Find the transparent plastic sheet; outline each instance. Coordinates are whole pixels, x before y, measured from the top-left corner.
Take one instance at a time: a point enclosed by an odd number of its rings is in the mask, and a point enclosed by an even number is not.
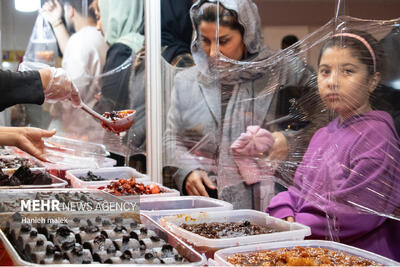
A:
[[[86,81],[90,82],[88,91],[93,92],[88,96],[83,95],[83,102],[101,114],[108,112],[129,109],[136,109],[136,117],[134,125],[128,132],[122,132],[119,136],[114,133],[107,131],[101,126],[99,121],[95,119],[81,109],[73,109],[69,103],[58,103],[51,109],[53,117],[60,118],[49,127],[59,129],[58,135],[70,138],[97,143],[104,144],[110,152],[123,156],[130,156],[136,153],[143,153],[145,142],[145,128],[144,73],[144,64],[139,66],[136,71],[132,71],[132,61],[135,56],[132,56],[120,66],[110,71],[94,77],[87,77]],[[111,94],[100,98],[95,96],[105,90]],[[58,108],[61,104],[62,109]]]
[[[139,23],[141,19],[135,17],[136,15],[140,16],[143,8],[142,1],[128,6],[129,1],[113,6],[111,1],[104,1],[102,8],[104,12],[102,20],[102,34],[110,47],[116,43],[119,43],[120,47],[114,48],[113,52],[120,51],[115,55],[106,59],[107,70],[114,66],[111,70],[105,72],[102,65],[103,74],[91,74],[81,75],[78,69],[89,71],[87,67],[79,65],[75,68],[70,68],[76,78],[74,82],[82,93],[82,101],[99,113],[117,111],[127,109],[131,109],[131,105],[136,105],[132,99],[136,98],[135,90],[140,87],[144,97],[144,65],[140,70],[139,76],[143,79],[140,85],[135,86],[134,83],[140,83],[136,77],[136,72],[132,71],[132,63],[136,58],[136,48],[130,57],[126,59],[126,54],[128,48],[141,46],[143,36],[136,32]],[[119,155],[128,157],[134,153],[130,149],[142,152],[140,145],[136,145],[134,138],[135,133],[122,132],[119,137],[115,134],[107,131],[101,127],[100,123],[81,109],[73,109],[69,104],[61,103],[51,109],[52,115],[56,118],[50,127],[57,128],[61,136],[103,144],[106,146],[109,151]],[[82,0],[82,12],[85,17],[88,13],[88,1]],[[136,111],[136,120],[140,122],[146,120],[143,118],[144,108],[141,107],[139,114]],[[101,17],[101,11],[97,5],[93,5],[94,11]],[[126,13],[138,11],[138,13],[132,17]],[[76,64],[84,64],[84,62],[74,62]],[[144,100],[138,103],[144,106]],[[120,64],[122,57],[125,61]],[[144,143],[142,136],[141,143]],[[130,31],[135,29],[135,33]],[[125,45],[121,49],[121,44]],[[79,61],[76,57],[74,61]],[[73,63],[70,59],[68,63]],[[131,19],[135,19],[134,23]]]
[[[52,66],[56,66],[58,54],[57,41],[50,25],[40,13],[39,13],[35,22],[30,39],[23,58],[23,62],[40,62]],[[48,103],[41,106],[25,104],[25,110],[27,123],[31,126],[42,128],[47,128],[51,120],[51,117],[49,113],[50,106]]]
[[[263,210],[270,204],[269,214],[279,217],[293,216],[296,221],[311,226],[314,238],[335,240],[365,248],[393,258],[395,248],[379,246],[373,236],[377,232],[389,244],[398,237],[388,235],[386,231],[400,218],[399,187],[399,140],[393,120],[398,123],[399,103],[397,99],[399,91],[385,82],[386,76],[397,82],[395,71],[388,68],[395,58],[391,56],[398,47],[395,41],[384,41],[398,39],[398,20],[372,21],[342,16],[335,18],[291,47],[279,52],[270,50],[264,44],[258,12],[252,1],[197,1],[190,11],[195,30],[192,52],[197,66],[179,73],[175,77],[165,136],[167,164],[176,168],[174,177],[180,190],[189,194],[199,193],[200,189],[187,187],[196,172],[196,181],[204,186],[210,184],[208,178],[216,184],[219,198],[232,203],[235,208],[253,208]],[[226,9],[234,11],[243,30],[243,43],[245,48],[235,61],[237,54],[227,51],[228,42],[220,37],[226,34],[226,21],[217,21],[226,15]],[[217,17],[201,24],[205,11],[200,6],[218,4]],[[384,45],[383,52],[376,48],[373,40],[343,35],[348,32],[363,37],[365,31]],[[321,56],[321,66],[318,58],[322,47],[334,38],[334,45],[323,52],[339,52],[332,58]],[[276,182],[290,189],[269,201],[276,194],[274,187]],[[360,242],[360,236],[371,241]]]
[[[165,132],[167,128],[167,119],[168,111],[171,105],[172,92],[174,87],[174,78],[177,74],[185,69],[180,67],[175,67],[170,64],[166,60],[162,59],[162,76],[163,100],[163,116],[162,120],[163,124],[163,132]],[[175,146],[163,147],[163,166],[168,166],[165,168],[163,168],[163,184],[168,187],[173,188],[177,188],[173,175],[176,170],[175,168],[170,168],[171,156],[175,154],[174,147]],[[164,136],[164,142],[168,141],[170,137],[168,136]]]

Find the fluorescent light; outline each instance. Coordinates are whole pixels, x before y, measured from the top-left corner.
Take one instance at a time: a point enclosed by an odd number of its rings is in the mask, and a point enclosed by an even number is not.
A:
[[[31,12],[39,10],[41,7],[41,0],[15,0],[15,8],[17,11],[24,12]]]

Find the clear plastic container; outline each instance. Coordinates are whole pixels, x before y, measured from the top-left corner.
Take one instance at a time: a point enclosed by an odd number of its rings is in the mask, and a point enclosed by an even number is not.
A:
[[[110,155],[110,154],[106,149],[104,145],[90,142],[82,141],[58,136],[54,136],[45,140],[45,144],[48,149],[62,152],[73,155],[80,156],[99,156],[106,157]]]
[[[105,146],[101,144],[83,141],[62,137],[54,136],[45,140],[45,145],[47,157],[54,162],[60,162],[66,165],[75,164],[75,160],[83,160],[85,164],[81,166],[81,168],[88,167],[89,169],[88,163],[89,159],[95,162],[96,167],[102,167],[106,160],[106,157],[110,155]]]
[[[140,215],[140,219],[141,223],[145,225],[148,229],[153,231],[162,239],[166,241],[171,245],[178,251],[180,255],[184,256],[190,263],[184,263],[184,265],[191,266],[204,266],[206,263],[206,259],[197,252],[190,247],[179,239],[174,235],[163,229],[156,223],[152,219],[145,215]],[[37,265],[23,259],[8,239],[2,229],[0,231],[0,242],[2,242],[5,249],[8,254],[13,262],[15,266],[20,266]],[[91,214],[82,214],[80,217],[76,214],[65,213],[61,214],[55,214],[44,213],[42,214],[34,213],[32,217],[43,216],[41,217],[62,216],[71,219],[74,217],[86,218],[86,219],[91,217]],[[105,214],[101,217],[108,217],[117,215],[126,218],[137,218],[138,214],[131,212],[124,212],[126,213],[112,214]],[[29,216],[29,214],[21,213],[24,217]],[[98,216],[100,214],[95,214]],[[0,225],[3,227],[5,225]]]
[[[100,168],[113,167],[117,165],[117,161],[114,159],[106,157],[100,166]]]
[[[97,160],[93,158],[85,157],[79,157],[65,154],[61,154],[56,156],[53,153],[53,155],[46,157],[51,161],[56,163],[52,163],[44,162],[43,164],[48,171],[52,174],[62,179],[65,179],[66,171],[76,169],[96,169],[100,167]]]
[[[265,250],[276,250],[282,248],[292,248],[297,246],[306,247],[313,247],[324,248],[343,252],[370,260],[374,261],[379,264],[387,266],[399,266],[400,263],[374,253],[350,246],[343,244],[331,241],[315,240],[305,240],[301,241],[292,241],[269,243],[264,243],[260,244],[237,247],[220,250],[214,254],[214,260],[213,264],[216,263],[216,266],[234,266],[226,261],[226,259],[230,255],[238,253],[247,253],[260,251]]]
[[[82,169],[70,170],[66,172],[66,178],[70,181],[72,188],[97,188],[105,183],[108,184],[108,181],[93,181],[89,182],[79,179],[80,176],[86,177],[89,171],[96,175],[100,176],[109,180],[128,179],[134,177],[138,183],[139,182],[150,181],[149,177],[136,171],[135,169],[128,167],[112,167],[108,168],[88,169]]]
[[[160,224],[194,247],[198,252],[206,254],[207,258],[212,258],[217,250],[230,247],[269,242],[273,242],[291,240],[301,240],[311,234],[311,229],[307,226],[297,223],[290,223],[284,220],[273,217],[263,212],[252,210],[234,210],[230,211],[223,211],[199,213],[183,214],[175,216],[164,217],[160,219]],[[237,237],[233,238],[213,239],[207,238],[193,233],[178,226],[184,223],[191,224],[218,222],[222,223],[241,222],[246,220],[253,224],[262,225],[267,225],[282,232],[257,235]]]
[[[32,189],[51,188],[64,188],[69,184],[65,181],[55,176],[50,174],[51,180],[52,178],[52,183],[47,185],[30,185],[10,186],[0,186],[0,190],[7,189]],[[8,175],[12,175],[16,170],[15,169],[11,169],[7,170],[3,169],[4,173]],[[30,169],[33,173],[44,172],[44,170],[38,170]]]
[[[140,201],[140,212],[149,216],[158,222],[161,217],[168,216],[188,213],[201,212],[221,211],[228,210],[232,210],[233,208],[232,204],[221,200],[206,197],[198,196],[182,196],[178,197],[170,197],[156,198],[144,199]]]

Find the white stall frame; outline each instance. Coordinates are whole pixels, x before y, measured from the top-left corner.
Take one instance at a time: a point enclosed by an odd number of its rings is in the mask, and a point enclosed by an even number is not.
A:
[[[145,0],[145,13],[146,65],[146,141],[147,155],[146,159],[147,169],[147,173],[152,181],[162,184],[162,120],[163,116],[162,101],[163,96],[162,92],[161,65],[161,14],[160,1],[149,0]]]

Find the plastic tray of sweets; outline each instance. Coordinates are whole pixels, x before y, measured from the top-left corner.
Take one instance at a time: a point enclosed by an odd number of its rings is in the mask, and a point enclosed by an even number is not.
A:
[[[160,224],[168,230],[175,234],[186,242],[194,247],[198,252],[205,253],[208,258],[212,257],[217,250],[234,246],[239,246],[269,242],[273,242],[291,240],[301,240],[310,235],[311,231],[309,227],[298,223],[290,223],[284,220],[270,216],[266,213],[253,210],[233,210],[229,211],[222,211],[195,213],[164,217],[160,219]],[[212,223],[212,222],[223,223],[238,223],[248,221],[253,224],[272,227],[271,228],[280,232],[257,235],[245,236],[230,238],[212,239],[204,237],[186,230],[179,226],[184,223],[189,224]]]
[[[227,266],[234,266],[226,261],[227,257],[238,253],[243,254],[260,251],[267,250],[277,250],[281,248],[293,248],[298,246],[303,247],[324,248],[332,250],[344,252],[349,254],[367,259],[386,266],[399,266],[400,263],[374,253],[350,246],[343,244],[331,241],[315,240],[304,240],[300,241],[290,241],[270,243],[266,243],[223,249],[216,252],[214,256],[214,260],[218,266],[222,265]]]

